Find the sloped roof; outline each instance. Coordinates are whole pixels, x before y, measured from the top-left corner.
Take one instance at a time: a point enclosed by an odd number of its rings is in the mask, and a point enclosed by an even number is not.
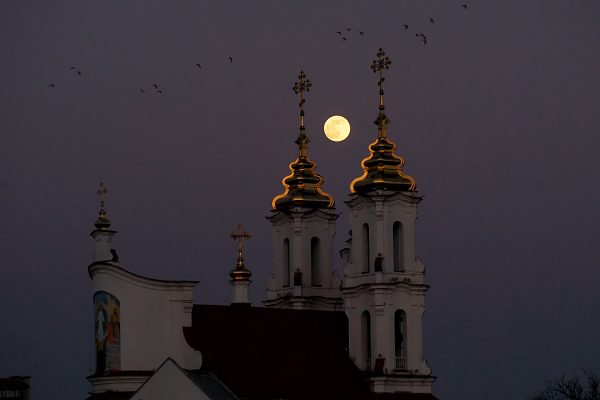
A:
[[[335,312],[277,309],[236,305],[231,306],[193,305],[192,328],[183,328],[187,342],[203,355],[203,370],[212,372],[241,399],[255,400],[278,399],[299,400],[340,399],[349,400],[357,399],[405,400],[436,400],[432,395],[391,394],[377,395],[371,392],[365,376],[348,357],[348,322],[344,312]]]

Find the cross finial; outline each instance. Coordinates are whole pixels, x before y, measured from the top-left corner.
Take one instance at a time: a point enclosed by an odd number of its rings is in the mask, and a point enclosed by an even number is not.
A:
[[[309,79],[308,80],[304,71],[300,71],[300,73],[298,76],[298,81],[295,82],[292,89],[296,94],[300,94],[300,101],[299,105],[300,109],[300,130],[304,131],[305,127],[304,126],[304,115],[305,115],[303,106],[305,102],[304,95],[305,92],[309,92],[312,85]]]
[[[97,192],[100,200],[100,214],[104,214],[105,213],[104,208],[105,201],[107,193],[108,192],[102,181]]]
[[[385,54],[384,50],[380,47],[377,53],[377,59],[373,60],[371,68],[375,73],[379,72],[379,78],[378,85],[380,89],[379,91],[380,99],[379,106],[379,110],[383,111],[385,109],[384,104],[384,97],[383,83],[385,79],[383,75],[384,70],[390,69],[391,61]]]
[[[251,238],[251,236],[248,232],[243,229],[243,225],[238,223],[237,227],[237,231],[231,232],[230,237],[234,240],[238,241],[238,264],[243,266],[243,259],[242,255],[243,249],[243,240],[247,240]]]

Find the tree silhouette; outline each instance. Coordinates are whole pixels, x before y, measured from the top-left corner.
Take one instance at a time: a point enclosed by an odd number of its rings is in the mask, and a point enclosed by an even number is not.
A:
[[[600,376],[584,369],[583,373],[585,380],[578,376],[572,377],[567,377],[564,375],[557,379],[546,381],[545,387],[534,395],[530,397],[530,400],[600,400]]]

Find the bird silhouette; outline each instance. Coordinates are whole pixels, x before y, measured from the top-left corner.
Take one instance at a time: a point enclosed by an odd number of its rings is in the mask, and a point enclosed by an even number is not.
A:
[[[158,90],[158,85],[155,83],[153,83],[152,86],[156,89]]]
[[[351,28],[346,28],[347,31],[351,31]]]
[[[340,35],[343,33],[340,31],[336,31],[337,34]]]
[[[157,93],[162,94],[162,90],[159,89],[158,88]]]
[[[233,59],[230,55],[228,58],[231,64],[232,62],[233,64]]]
[[[77,67],[73,66],[72,66],[68,69],[71,70],[73,70]]]
[[[198,63],[197,62],[196,66],[201,69],[202,68],[200,64]]]
[[[141,88],[140,87],[140,92],[143,94],[146,92]]]
[[[415,35],[416,37],[420,37],[424,45],[427,44],[427,39],[425,35],[422,33],[420,32]]]
[[[408,30],[408,25],[406,24],[402,25],[404,26],[405,31]]]
[[[435,22],[434,18],[431,18],[430,16],[429,21],[430,23],[434,24]]]
[[[82,72],[78,70],[77,73],[78,75],[82,75]]]
[[[348,39],[346,37],[342,37],[342,40],[345,41]]]
[[[360,36],[361,35],[364,35],[364,32],[363,31],[359,31]]]
[[[48,86],[48,87],[53,88],[56,86],[52,83],[51,82]]]
[[[461,5],[466,11],[467,7],[467,4],[461,4]]]

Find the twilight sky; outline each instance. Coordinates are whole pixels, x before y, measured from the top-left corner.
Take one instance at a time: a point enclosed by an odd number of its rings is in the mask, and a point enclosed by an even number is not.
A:
[[[309,152],[342,214],[337,224],[336,254],[347,238],[348,216],[344,203],[350,181],[361,174],[359,164],[376,135],[377,77],[368,68],[379,46],[384,48],[394,64],[386,76],[386,112],[392,121],[389,132],[424,198],[419,210],[418,253],[427,266],[427,282],[432,286],[426,298],[424,353],[437,378],[433,392],[443,400],[485,398],[489,400],[524,399],[548,379],[586,367],[600,373],[600,296],[599,283],[600,170],[597,156],[600,146],[600,2],[596,0],[445,0],[310,2],[254,1],[222,2],[137,0],[5,0],[0,3],[0,210],[0,375],[33,375],[33,397],[54,400],[85,398],[93,360],[92,288],[87,271],[94,244],[89,236],[99,208],[96,192],[100,180],[108,186],[107,213],[119,235],[115,239],[122,266],[136,273],[163,279],[199,279],[195,302],[228,304],[231,293],[227,275],[236,260],[236,247],[228,235],[240,221],[254,235],[246,247],[246,262],[254,274],[250,297],[260,305],[271,267],[270,206],[296,153],[298,101],[291,88],[301,68],[313,83],[306,105],[307,134],[312,138]],[[349,139],[337,144],[324,138],[321,124],[332,114],[344,114],[353,126]],[[427,46],[414,36],[418,31],[428,35]],[[345,42],[335,32],[343,31]]]

